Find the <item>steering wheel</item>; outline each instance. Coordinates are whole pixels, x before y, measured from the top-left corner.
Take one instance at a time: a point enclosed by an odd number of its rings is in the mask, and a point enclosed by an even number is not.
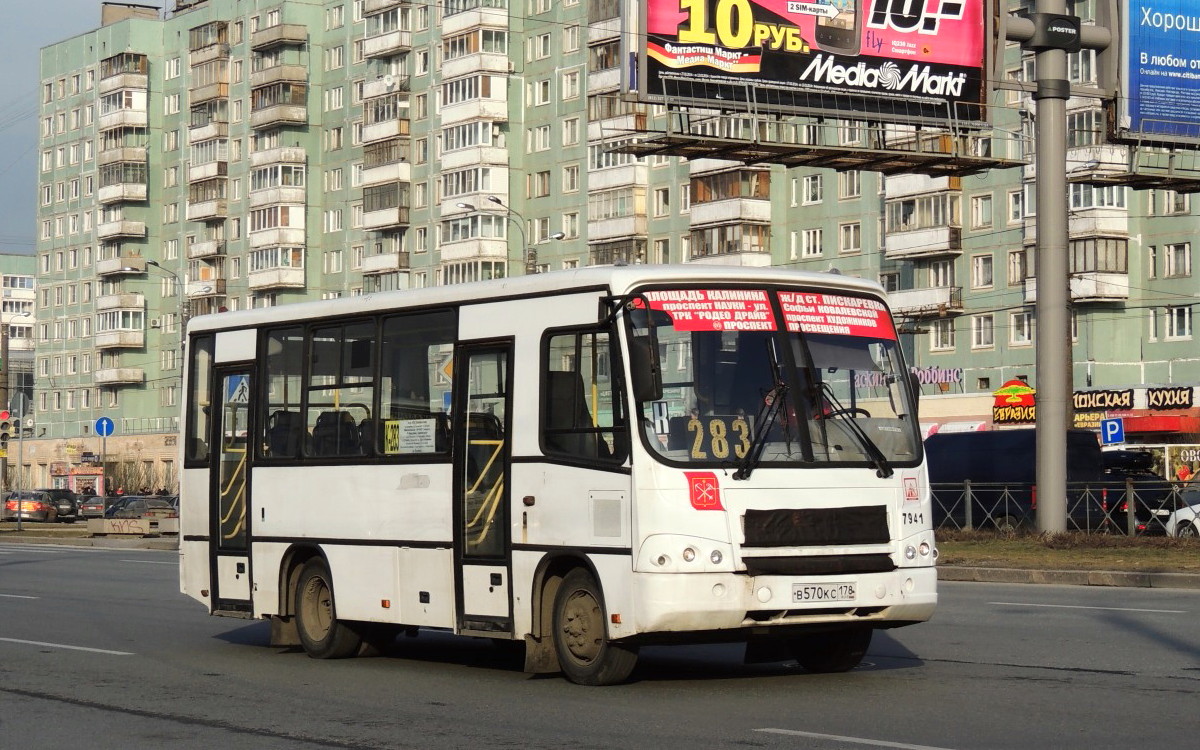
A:
[[[864,417],[870,418],[871,414],[865,409],[857,407],[850,408],[836,409],[831,411],[822,413],[819,418],[826,419],[844,415],[860,415]]]

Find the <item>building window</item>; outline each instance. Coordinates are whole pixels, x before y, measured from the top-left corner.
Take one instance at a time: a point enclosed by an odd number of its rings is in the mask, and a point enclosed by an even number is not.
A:
[[[930,347],[931,351],[943,351],[955,349],[955,332],[953,319],[938,319],[933,321],[930,326]]]
[[[823,180],[822,175],[806,175],[803,180],[803,185],[802,200],[803,204],[808,205],[819,203],[823,200]]]
[[[994,316],[989,314],[974,316],[972,319],[972,349],[989,348],[994,347]]]
[[[822,255],[823,251],[823,230],[819,228],[803,230],[801,242],[801,255],[805,258],[817,257]]]
[[[981,195],[972,197],[971,202],[971,225],[973,229],[979,229],[992,227],[993,221],[993,199],[991,195]]]
[[[839,225],[839,252],[845,254],[859,253],[862,249],[861,244],[861,223],[856,222]]]
[[[1190,242],[1164,245],[1164,258],[1165,264],[1164,273],[1165,277],[1186,277],[1191,275]]]
[[[1167,306],[1166,311],[1166,323],[1165,338],[1169,340],[1192,339],[1192,308],[1188,306]]]
[[[1008,255],[1008,282],[1010,286],[1022,285],[1029,275],[1028,258],[1028,254],[1026,250],[1018,250],[1010,251]]]
[[[839,173],[839,198],[857,198],[861,196],[861,172],[857,170],[849,170],[844,172]]]
[[[1032,313],[1028,312],[1017,312],[1010,315],[1010,344],[1014,346],[1026,346],[1032,344]]]
[[[993,286],[993,255],[977,255],[972,257],[972,288],[989,288]]]
[[[654,189],[653,214],[656,217],[666,216],[669,212],[670,203],[669,194],[669,188],[665,187]]]
[[[1024,217],[1024,194],[1022,190],[1010,191],[1007,196],[1008,202],[1008,223],[1017,223],[1023,221]]]

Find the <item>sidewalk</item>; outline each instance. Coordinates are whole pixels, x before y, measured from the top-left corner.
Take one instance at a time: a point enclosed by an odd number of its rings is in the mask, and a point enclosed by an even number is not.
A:
[[[1037,570],[994,567],[978,567],[938,565],[938,579],[945,581],[1072,585],[1200,590],[1200,574],[1188,573],[1077,570]],[[40,529],[26,530],[18,534],[15,530],[15,525],[6,523],[0,529],[0,543],[58,544],[63,545],[108,548],[178,550],[178,538],[174,536],[147,537],[129,536],[102,536],[90,537],[81,529],[62,528],[49,532]]]

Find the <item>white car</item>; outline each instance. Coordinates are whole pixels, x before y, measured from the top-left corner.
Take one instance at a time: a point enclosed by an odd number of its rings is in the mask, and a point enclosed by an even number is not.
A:
[[[1200,488],[1189,488],[1180,492],[1180,502],[1177,509],[1167,516],[1164,525],[1166,535],[1182,537],[1200,537]]]

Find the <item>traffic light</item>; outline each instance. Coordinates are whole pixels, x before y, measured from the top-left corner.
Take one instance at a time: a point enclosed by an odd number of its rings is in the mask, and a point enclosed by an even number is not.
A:
[[[10,413],[7,409],[0,411],[0,451],[6,451],[13,429],[13,424]]]

